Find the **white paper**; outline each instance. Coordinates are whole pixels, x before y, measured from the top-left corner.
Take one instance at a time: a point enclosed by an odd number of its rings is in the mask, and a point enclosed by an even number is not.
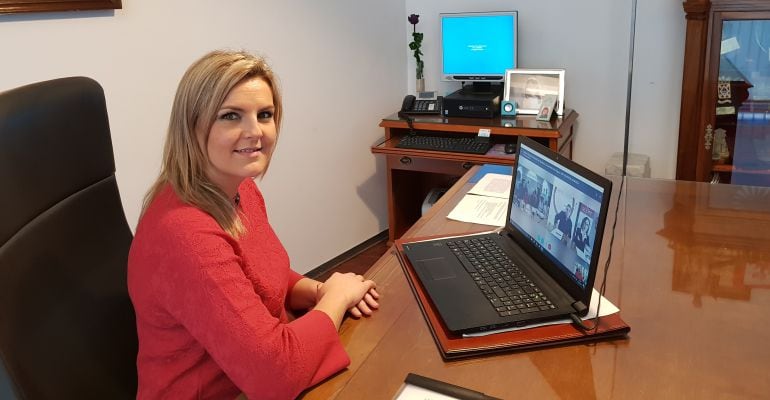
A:
[[[487,196],[508,199],[510,192],[512,177],[511,175],[507,175],[494,173],[486,173],[468,192],[468,194]]]
[[[508,198],[504,198],[474,195],[466,195],[447,216],[447,218],[458,221],[502,227],[505,223],[505,219],[507,215]]]
[[[458,400],[457,398],[438,393],[421,387],[406,383],[393,400]]]
[[[732,37],[721,41],[721,50],[720,54],[723,55],[739,49],[740,49],[740,45],[736,37]]]
[[[507,215],[508,198],[510,194],[510,188],[512,180],[512,175],[492,173],[487,173],[473,186],[453,210],[448,214],[447,218],[459,221],[501,227],[505,225],[505,219]]]
[[[610,315],[619,312],[619,310],[614,304],[604,297],[600,295],[596,289],[593,289],[592,293],[591,302],[588,313],[584,317],[580,318],[584,321],[590,319],[595,318],[597,312],[598,300],[601,296],[601,302],[600,317]],[[463,337],[478,337],[493,334],[534,328],[543,326],[569,323],[573,323],[570,318],[558,320],[518,327],[487,331],[476,333],[463,334]]]

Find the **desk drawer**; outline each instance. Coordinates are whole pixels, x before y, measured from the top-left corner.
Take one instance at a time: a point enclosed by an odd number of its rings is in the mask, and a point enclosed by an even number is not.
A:
[[[477,165],[472,162],[466,161],[432,159],[410,156],[388,155],[387,160],[388,167],[392,169],[437,173],[460,176],[469,170],[472,166]]]

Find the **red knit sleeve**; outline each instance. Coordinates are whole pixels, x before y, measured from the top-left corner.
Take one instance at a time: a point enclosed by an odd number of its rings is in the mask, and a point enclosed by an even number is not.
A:
[[[157,271],[153,281],[163,283],[155,289],[169,313],[175,317],[206,350],[232,381],[250,398],[294,398],[303,390],[347,366],[350,361],[340,341],[333,322],[325,313],[312,311],[289,323],[283,323],[271,314],[251,282],[244,274],[227,235],[216,231],[198,232],[180,240],[174,240],[174,245],[183,247],[164,252],[166,259],[158,264],[167,267]]]
[[[289,274],[287,288],[287,293],[291,293],[292,290],[298,281],[304,278],[304,276],[290,269]]]

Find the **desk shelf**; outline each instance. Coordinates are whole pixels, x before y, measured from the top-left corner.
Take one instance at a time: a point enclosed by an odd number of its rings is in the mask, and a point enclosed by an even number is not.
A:
[[[505,165],[515,165],[515,155],[511,154],[499,154],[491,150],[486,155],[452,152],[447,152],[400,148],[396,147],[401,137],[397,136],[385,141],[379,145],[372,147],[372,153],[379,154],[393,155],[401,157],[415,158],[419,158],[465,162],[476,164],[491,163]]]

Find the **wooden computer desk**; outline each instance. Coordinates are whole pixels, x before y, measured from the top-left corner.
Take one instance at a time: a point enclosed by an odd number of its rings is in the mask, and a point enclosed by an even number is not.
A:
[[[418,220],[421,214],[423,200],[431,189],[448,187],[474,165],[487,164],[515,165],[515,156],[499,151],[491,151],[484,155],[396,148],[400,139],[411,132],[406,121],[393,114],[382,120],[379,126],[384,128],[384,140],[371,148],[372,153],[386,156],[389,227],[389,244],[398,238]],[[413,127],[416,132],[441,133],[474,136],[482,129],[489,129],[492,143],[515,142],[517,136],[527,136],[570,158],[572,154],[573,132],[578,113],[571,109],[565,109],[562,116],[553,116],[550,121],[537,121],[535,115],[518,115],[513,117],[475,118],[443,117],[439,115],[413,116]]]
[[[304,399],[392,399],[409,371],[459,385],[505,399],[597,399],[766,398],[770,390],[768,371],[770,358],[770,190],[756,187],[628,178],[620,206],[606,296],[620,308],[624,320],[631,326],[630,338],[587,345],[577,345],[446,362],[442,360],[392,250],[383,256],[369,271],[382,295],[381,308],[373,317],[361,320],[347,319],[341,329],[341,337],[352,360],[351,367],[307,392]],[[472,185],[467,182],[473,171],[463,177],[437,204],[406,233],[406,237],[477,231],[486,227],[447,220],[446,215]],[[612,199],[601,263],[606,259],[615,203]],[[614,178],[613,198],[617,196],[620,181]]]

